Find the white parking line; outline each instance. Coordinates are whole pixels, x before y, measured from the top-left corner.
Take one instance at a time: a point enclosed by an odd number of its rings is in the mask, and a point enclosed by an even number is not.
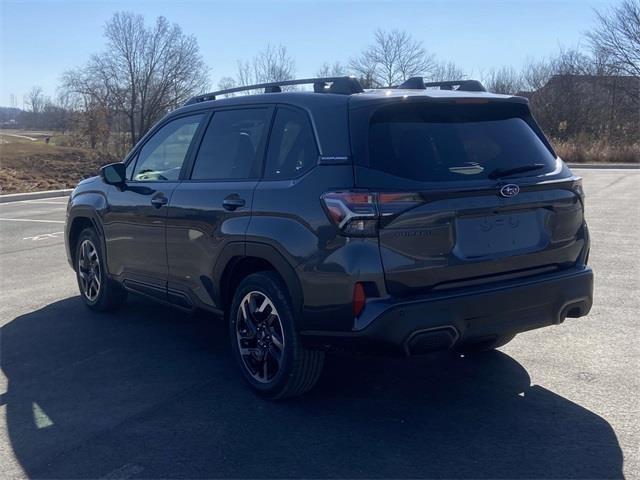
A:
[[[57,223],[64,224],[65,222],[66,221],[56,220],[50,220],[32,219],[28,219],[6,218],[0,218],[0,221],[8,221],[27,222],[48,223]]]
[[[68,202],[64,201],[57,202],[53,201],[35,200],[27,200],[23,202],[25,203],[34,204],[42,204],[57,205],[66,206]]]
[[[28,240],[37,241],[52,238],[54,239],[63,234],[65,232],[52,232],[54,233],[49,233],[41,234],[29,237],[24,237],[23,240]]]

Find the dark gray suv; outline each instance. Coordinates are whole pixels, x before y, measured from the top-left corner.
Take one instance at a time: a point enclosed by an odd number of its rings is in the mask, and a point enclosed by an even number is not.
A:
[[[525,98],[490,94],[476,81],[428,83],[416,77],[395,88],[364,91],[355,78],[339,77],[255,85],[196,97],[157,123],[122,162],[103,167],[99,176],[81,182],[70,197],[66,228],[68,259],[76,272],[82,299],[93,311],[112,310],[123,302],[128,290],[185,310],[203,309],[228,318],[231,345],[243,375],[253,388],[270,399],[299,395],[313,387],[321,372],[326,350],[338,348],[412,355],[441,349],[474,352],[501,347],[519,333],[588,314],[592,303],[593,275],[587,264],[589,249],[581,180],[560,160],[533,119]],[[284,85],[312,84],[313,91],[281,91]],[[265,88],[265,93],[228,98],[234,91]]]

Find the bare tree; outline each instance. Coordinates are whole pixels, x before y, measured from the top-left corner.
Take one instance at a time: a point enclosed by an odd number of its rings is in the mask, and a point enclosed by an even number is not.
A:
[[[442,81],[459,80],[464,79],[468,76],[464,72],[461,67],[452,62],[439,62],[435,64],[430,73],[429,78],[432,81]]]
[[[41,113],[43,111],[46,101],[42,88],[38,86],[34,86],[25,96],[24,100],[27,107],[32,113],[37,114]]]
[[[338,61],[337,61],[330,65],[328,62],[323,63],[316,73],[316,77],[336,77],[345,76],[349,74],[347,68]]]
[[[225,76],[220,79],[218,83],[218,89],[220,90],[224,90],[236,87],[237,85],[236,81],[235,79],[231,77]],[[226,94],[223,96],[228,97],[232,97],[234,93],[229,93],[231,94]]]
[[[237,71],[236,84],[241,85],[249,85],[259,83],[275,82],[292,79],[295,72],[295,61],[288,53],[286,47],[281,45],[275,47],[271,45],[267,45],[265,49],[261,51],[249,61],[243,61],[239,60],[237,63]]]
[[[83,114],[79,119],[77,127],[84,138],[86,138],[91,149],[96,149],[100,142],[104,148],[108,144],[110,135],[110,111],[102,104],[89,96],[84,99]]]
[[[77,106],[77,96],[71,94],[67,91],[59,87],[58,89],[54,104],[57,109],[58,115],[58,127],[61,131],[63,133],[71,127],[71,122],[73,115],[74,108]]]
[[[236,78],[224,77],[218,85],[222,88],[223,79],[225,84],[230,86],[225,88],[239,86],[244,86],[261,83],[274,82],[293,79],[295,72],[295,61],[288,53],[286,47],[282,45],[275,47],[271,45],[267,45],[265,49],[261,51],[250,60],[238,60]],[[258,92],[248,91],[246,93],[256,93]]]
[[[605,72],[598,69],[598,64],[594,63],[593,58],[584,53],[576,48],[560,48],[559,52],[556,56],[551,58],[551,67],[554,75],[596,75],[605,74]]]
[[[407,32],[398,30],[388,31],[377,29],[374,35],[374,42],[359,55],[350,61],[350,67],[353,72],[371,86],[391,86],[396,85],[413,76],[428,75],[434,67],[434,56],[426,51],[421,42],[417,41]]]
[[[604,59],[610,68],[625,75],[640,77],[640,0],[624,0],[617,6],[606,12],[596,12],[598,25],[593,31],[586,33],[595,56]]]
[[[535,91],[540,89],[547,83],[554,73],[554,68],[553,63],[545,59],[537,59],[528,58],[521,72],[522,88],[526,91]]]
[[[292,79],[295,73],[295,62],[292,57],[288,54],[286,47],[282,45],[276,47],[269,45],[254,58],[253,63],[254,76],[257,83],[273,82]]]
[[[498,69],[490,69],[483,77],[483,83],[487,90],[494,93],[514,95],[515,94],[523,89],[523,83],[521,75],[512,67],[505,66]]]
[[[152,125],[168,111],[178,106],[192,96],[205,90],[208,84],[208,72],[201,57],[195,37],[184,34],[178,24],[171,25],[165,17],[158,17],[153,27],[145,27],[144,16],[123,12],[115,14],[105,27],[105,36],[107,40],[107,50],[101,54],[93,56],[85,67],[65,74],[63,81],[69,90],[91,98],[85,104],[96,104],[126,115],[129,125],[130,141],[133,145]]]
[[[237,71],[236,84],[243,86],[254,84],[256,83],[255,78],[252,62],[251,61],[247,61],[237,60]]]

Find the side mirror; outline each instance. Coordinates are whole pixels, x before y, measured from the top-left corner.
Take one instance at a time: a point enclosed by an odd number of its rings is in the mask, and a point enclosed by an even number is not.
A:
[[[126,167],[124,163],[113,163],[101,167],[100,171],[100,175],[105,183],[116,186],[122,188],[126,185]]]

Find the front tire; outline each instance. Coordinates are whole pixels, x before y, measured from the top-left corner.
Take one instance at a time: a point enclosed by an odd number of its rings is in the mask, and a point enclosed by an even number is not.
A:
[[[125,289],[107,276],[105,258],[101,248],[101,244],[95,230],[91,228],[86,228],[80,234],[77,242],[75,256],[76,275],[82,300],[87,307],[95,311],[110,311],[119,307],[125,300],[127,295]]]
[[[265,271],[250,275],[241,282],[235,293],[229,315],[231,346],[244,377],[254,390],[264,397],[275,400],[300,395],[310,390],[316,383],[322,371],[324,360],[324,352],[307,348],[302,345],[297,331],[291,302],[284,284],[274,272]]]

